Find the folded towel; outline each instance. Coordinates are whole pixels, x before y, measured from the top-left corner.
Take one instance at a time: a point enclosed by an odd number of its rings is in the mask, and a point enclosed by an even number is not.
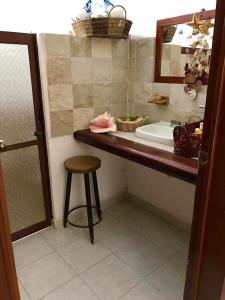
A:
[[[98,116],[90,122],[89,129],[90,127],[91,132],[96,133],[114,132],[118,129],[117,128],[116,125],[115,120],[111,115],[106,112],[103,114]]]

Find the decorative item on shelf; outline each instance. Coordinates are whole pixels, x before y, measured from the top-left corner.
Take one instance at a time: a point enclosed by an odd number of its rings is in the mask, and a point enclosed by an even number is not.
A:
[[[209,35],[210,34],[209,31],[210,28],[214,27],[214,23],[213,25],[212,20],[201,20],[198,13],[194,13],[191,21],[190,22],[186,22],[187,25],[192,27],[193,28],[192,35],[196,35],[200,33],[201,34],[205,35]],[[202,11],[205,11],[205,9],[202,9]]]
[[[169,97],[163,96],[156,94],[155,94],[153,99],[148,100],[148,103],[152,103],[160,105],[167,105],[169,101]]]
[[[168,25],[170,26],[166,26],[162,27],[162,31],[163,43],[170,43],[172,40],[174,36],[177,29],[177,27],[173,25]]]
[[[82,13],[78,15],[77,19],[73,21],[72,25],[75,35],[81,37],[97,37],[104,38],[127,39],[129,34],[132,23],[132,21],[126,19],[126,14],[127,16],[126,10],[123,6],[119,5],[114,5],[108,0],[104,0],[104,7],[102,4],[103,0],[98,0],[96,4],[93,0],[89,0],[86,4]]]
[[[174,142],[174,152],[179,155],[187,157],[197,157],[201,147],[202,136],[203,126],[203,122],[193,122],[195,123],[191,123],[181,126],[177,126],[175,127],[173,132]]]
[[[117,118],[117,124],[118,130],[126,132],[135,132],[136,128],[137,128],[144,125],[149,121],[149,117],[145,116],[138,116],[132,117],[129,113],[125,113],[127,114],[123,117],[121,117]]]
[[[100,115],[95,118],[90,122],[89,129],[94,133],[99,133],[114,132],[118,129],[117,128],[115,120],[111,115],[106,112],[105,113]]]

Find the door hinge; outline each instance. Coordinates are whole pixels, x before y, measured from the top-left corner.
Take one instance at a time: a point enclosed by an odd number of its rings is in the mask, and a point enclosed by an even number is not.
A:
[[[208,163],[208,153],[205,151],[199,151],[198,156],[198,166],[201,167],[206,167]]]

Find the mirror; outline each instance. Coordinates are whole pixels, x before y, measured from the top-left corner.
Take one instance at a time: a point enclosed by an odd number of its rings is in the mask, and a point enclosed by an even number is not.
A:
[[[211,55],[214,26],[215,10],[204,11],[187,15],[161,20],[157,22],[155,66],[155,82],[174,83],[184,83],[186,79],[191,81],[191,77],[194,76],[204,84],[208,84],[208,79]]]

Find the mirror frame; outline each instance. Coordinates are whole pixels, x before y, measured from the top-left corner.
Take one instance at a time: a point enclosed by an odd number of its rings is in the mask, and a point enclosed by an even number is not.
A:
[[[189,14],[170,18],[159,20],[157,21],[156,32],[156,40],[155,61],[155,82],[162,83],[170,83],[183,84],[184,82],[184,77],[165,76],[161,76],[161,66],[162,44],[162,27],[170,25],[175,25],[182,24],[188,22],[192,20],[193,13]],[[215,10],[208,10],[210,11],[205,11],[198,13],[197,13],[201,19],[205,20],[210,19],[214,19],[215,17]],[[208,83],[208,78],[206,78],[203,82],[203,84],[207,85]]]

